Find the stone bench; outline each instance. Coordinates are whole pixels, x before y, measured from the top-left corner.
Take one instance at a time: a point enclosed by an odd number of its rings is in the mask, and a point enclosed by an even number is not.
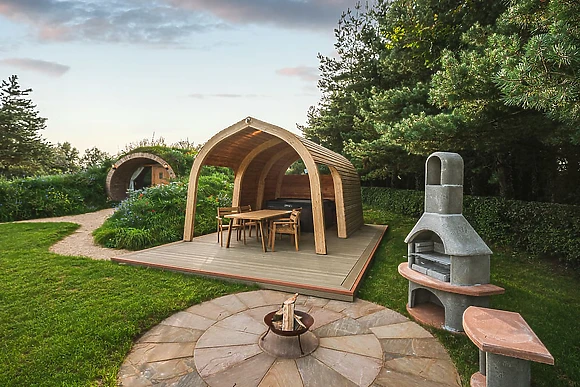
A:
[[[530,361],[553,365],[555,360],[519,313],[471,306],[465,310],[463,317],[463,327],[466,334],[479,349],[479,371],[471,376],[471,387],[530,387],[531,379]]]

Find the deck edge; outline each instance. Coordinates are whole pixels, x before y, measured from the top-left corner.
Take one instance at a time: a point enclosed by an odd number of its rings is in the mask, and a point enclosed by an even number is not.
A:
[[[285,281],[273,280],[261,278],[231,274],[210,271],[198,269],[191,269],[167,265],[151,263],[145,263],[120,257],[115,257],[110,260],[120,264],[125,264],[144,267],[149,267],[185,273],[201,275],[207,277],[220,278],[243,281],[257,284],[258,285],[262,284],[287,287],[297,288],[310,290],[316,292],[330,293],[350,298],[354,297],[354,293],[349,289],[344,288],[342,289],[294,283]]]
[[[369,266],[373,260],[375,254],[387,231],[389,227],[388,225],[373,225],[376,226],[384,226],[383,230],[377,240],[360,272],[358,274],[353,284],[349,289],[352,293],[354,297],[366,272]]]

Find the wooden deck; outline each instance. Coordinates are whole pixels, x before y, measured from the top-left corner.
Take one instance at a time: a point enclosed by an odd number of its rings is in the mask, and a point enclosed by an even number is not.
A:
[[[300,243],[300,251],[296,251],[287,236],[282,240],[276,240],[276,251],[263,253],[261,243],[256,241],[255,236],[248,238],[246,245],[232,237],[230,248],[221,247],[215,233],[195,238],[190,242],[177,242],[112,258],[115,262],[170,270],[211,277],[224,278],[247,283],[255,283],[264,288],[292,292],[340,300],[352,301],[361,280],[372,259],[374,253],[388,226],[366,225],[346,239],[338,239],[336,229],[329,229],[326,234],[328,250],[328,255],[316,255],[312,233],[302,233]]]

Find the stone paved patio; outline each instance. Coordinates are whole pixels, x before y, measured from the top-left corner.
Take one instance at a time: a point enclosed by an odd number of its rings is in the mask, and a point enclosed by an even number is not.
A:
[[[272,356],[262,349],[260,338],[268,330],[263,321],[264,315],[278,308],[291,294],[266,290],[260,290],[226,296],[193,306],[168,318],[142,336],[134,346],[119,371],[119,385],[124,386],[249,386],[271,387],[280,386],[394,386],[398,387],[417,386],[460,386],[459,377],[446,351],[430,333],[398,313],[375,304],[360,300],[353,303],[312,297],[300,296],[295,309],[311,314],[315,321],[311,329],[313,336],[302,340],[318,340],[318,346],[311,354],[293,359]],[[291,345],[297,345],[296,338],[284,338]]]

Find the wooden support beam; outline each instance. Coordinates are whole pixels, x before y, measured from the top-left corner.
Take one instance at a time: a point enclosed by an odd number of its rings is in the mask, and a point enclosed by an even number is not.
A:
[[[184,227],[184,241],[192,241],[194,234],[194,227],[197,198],[197,189],[200,170],[204,164],[205,160],[217,144],[227,138],[233,133],[234,133],[248,125],[241,121],[220,132],[213,137],[204,145],[195,158],[190,174],[189,180],[187,201],[186,206],[186,217]]]
[[[341,177],[336,168],[329,166],[329,167],[333,180],[335,196],[335,200],[337,223],[337,230],[339,238],[348,238],[347,229],[345,215],[345,206],[343,190],[343,186]]]
[[[270,159],[264,167],[261,172],[258,182],[257,196],[255,206],[256,209],[262,209],[264,199],[265,183],[267,177],[271,170],[273,165],[281,160],[286,159],[290,160],[291,156],[297,152],[291,147],[281,152],[280,152]],[[298,159],[298,155],[296,157],[290,164],[294,163]]]
[[[234,189],[232,197],[232,206],[236,207],[240,205],[241,185],[243,181],[244,175],[247,169],[250,164],[259,154],[268,149],[280,143],[281,139],[275,138],[261,144],[246,155],[246,156],[242,161],[236,171],[235,176],[234,185]]]

